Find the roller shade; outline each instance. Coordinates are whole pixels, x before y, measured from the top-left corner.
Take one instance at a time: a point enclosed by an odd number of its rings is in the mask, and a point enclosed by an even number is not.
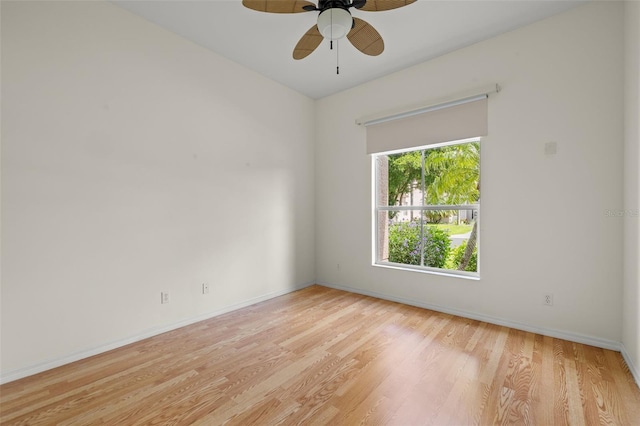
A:
[[[404,114],[401,118],[390,117],[386,119],[365,123],[367,135],[367,153],[370,154],[405,149],[480,136],[486,136],[488,132],[487,114],[488,106],[487,94],[476,97],[427,108],[423,111],[416,111]]]

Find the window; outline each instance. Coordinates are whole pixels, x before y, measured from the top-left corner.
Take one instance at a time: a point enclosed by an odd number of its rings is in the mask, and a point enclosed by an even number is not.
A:
[[[415,149],[374,154],[373,159],[375,174],[374,184],[375,204],[374,208],[375,220],[375,264],[430,271],[436,271],[478,277],[479,267],[478,263],[480,206],[480,138],[473,138]]]
[[[480,137],[488,136],[488,94],[500,92],[500,85],[490,89],[463,97],[451,98],[445,102],[427,104],[421,107],[355,120],[366,127],[367,153],[372,155],[374,175],[373,179],[374,203],[373,210],[373,261],[374,265],[435,272],[479,278],[480,164]]]

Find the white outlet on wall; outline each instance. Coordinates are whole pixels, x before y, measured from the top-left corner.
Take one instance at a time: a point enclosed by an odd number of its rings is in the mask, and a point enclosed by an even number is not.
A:
[[[549,306],[553,306],[553,294],[546,294],[544,295],[543,304]]]
[[[202,286],[202,294],[208,294],[209,292],[209,284],[207,283],[203,283]]]
[[[169,293],[167,292],[161,292],[161,304],[165,304],[169,303]]]

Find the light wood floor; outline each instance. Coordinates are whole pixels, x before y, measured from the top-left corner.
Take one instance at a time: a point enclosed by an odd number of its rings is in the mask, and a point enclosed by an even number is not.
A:
[[[479,425],[512,424],[551,425],[640,424],[640,393],[620,353],[317,286],[312,287],[155,337],[0,387],[0,423],[37,425],[224,424],[250,425],[301,424]]]

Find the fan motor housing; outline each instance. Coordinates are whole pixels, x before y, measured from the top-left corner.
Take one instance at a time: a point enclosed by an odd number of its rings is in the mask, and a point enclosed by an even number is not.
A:
[[[325,9],[319,14],[317,22],[318,30],[325,39],[336,40],[345,37],[351,29],[353,25],[353,19],[350,12],[346,9],[341,7],[330,7],[332,8]]]

